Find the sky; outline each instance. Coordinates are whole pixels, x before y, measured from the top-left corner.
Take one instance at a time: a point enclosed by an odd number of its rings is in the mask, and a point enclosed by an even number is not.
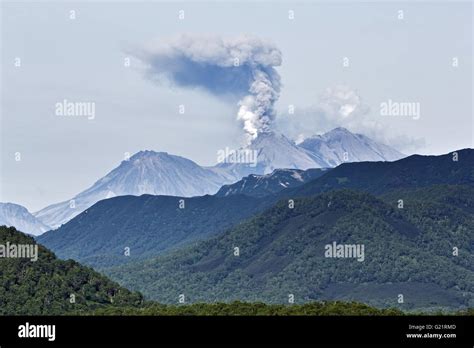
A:
[[[235,96],[220,96],[198,87],[181,86],[173,81],[158,81],[146,73],[147,61],[139,58],[143,48],[159,44],[183,34],[210,35],[227,39],[251,35],[271,44],[281,52],[282,62],[275,68],[281,79],[279,97],[275,104],[274,128],[294,139],[322,133],[340,125],[392,146],[406,154],[439,154],[473,146],[472,77],[472,4],[468,2],[403,3],[347,2],[328,3],[306,2],[157,2],[111,2],[66,3],[65,2],[1,2],[1,114],[0,201],[19,203],[34,212],[50,204],[69,199],[90,186],[120,163],[126,154],[144,150],[164,151],[191,159],[201,165],[216,164],[218,149],[240,147],[246,135],[237,117],[239,99]],[[59,115],[56,106],[66,101],[94,104],[94,117]],[[407,102],[420,108],[417,115],[381,115],[381,104]]]

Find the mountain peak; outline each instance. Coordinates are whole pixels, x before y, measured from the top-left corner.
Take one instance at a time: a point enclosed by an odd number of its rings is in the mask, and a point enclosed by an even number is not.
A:
[[[259,135],[251,142],[250,146],[264,142],[271,141],[288,141],[286,142],[294,143],[293,142],[281,133],[276,132],[272,131],[267,131],[269,132],[265,132],[259,133]]]
[[[309,151],[320,154],[327,162],[327,166],[333,167],[345,162],[376,161],[392,161],[400,159],[406,156],[387,145],[379,143],[361,134],[356,134],[343,127],[338,127],[321,135],[313,136],[304,140],[299,146]]]
[[[18,204],[12,203],[0,203],[0,225],[13,226],[17,228],[22,232],[34,235],[38,235],[43,233],[50,229],[50,227],[44,224],[33,216],[25,207]]]
[[[334,133],[338,133],[355,134],[351,132],[347,129],[343,127],[337,127],[325,133],[326,134]]]
[[[123,162],[89,188],[73,197],[74,208],[70,208],[70,200],[46,207],[34,215],[46,225],[55,228],[69,220],[97,202],[114,196],[151,194],[189,197],[215,193],[225,184],[233,183],[250,174],[270,174],[276,169],[302,169],[334,167],[344,162],[394,160],[404,156],[386,145],[379,144],[361,135],[355,135],[345,128],[338,127],[322,136],[313,137],[298,145],[281,133],[272,131],[260,133],[244,150],[250,150],[248,158],[229,159],[213,167],[205,168],[186,158],[162,152],[143,150],[136,153],[127,161]]]
[[[273,172],[273,170],[282,168],[299,169],[319,168],[322,167],[321,163],[318,158],[306,150],[298,146],[291,140],[281,133],[273,132],[266,132],[258,136],[248,147],[251,150],[255,150],[258,152],[257,163],[265,170],[257,174],[267,174]]]
[[[143,156],[147,156],[156,154],[159,153],[153,150],[141,150],[139,151],[132,156],[132,158],[136,156],[140,157]]]
[[[36,217],[48,225],[54,228],[58,227],[94,204],[98,201],[116,196],[131,195],[139,196],[145,194],[190,197],[216,193],[223,184],[228,182],[213,171],[200,166],[191,160],[163,152],[157,152],[149,150],[136,152],[129,160],[122,161],[119,166],[97,181],[92,186],[73,197],[74,209],[70,208],[70,201],[65,201],[45,208],[35,214]]]
[[[19,211],[25,212],[29,211],[25,207],[15,203],[7,202],[2,202],[1,204],[0,202],[0,206],[2,206],[6,208],[13,209],[17,209]]]
[[[165,157],[171,156],[166,152],[158,152],[151,150],[141,150],[130,157],[131,160],[133,160],[145,158],[151,158],[158,157],[156,158]]]

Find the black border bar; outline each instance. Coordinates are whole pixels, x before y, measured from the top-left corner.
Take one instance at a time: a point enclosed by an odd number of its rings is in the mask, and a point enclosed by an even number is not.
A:
[[[195,345],[226,344],[283,344],[293,346],[302,344],[347,345],[374,344],[429,346],[445,345],[450,347],[457,346],[474,347],[474,316],[400,316],[396,317],[380,316],[334,316],[324,317],[318,316],[266,317],[216,316],[212,317],[198,316],[132,316],[128,317],[108,316],[64,316],[60,317],[46,316],[0,316],[0,348],[30,346],[87,345],[96,344],[101,346],[108,345],[138,346],[148,344],[168,345],[173,344]],[[19,326],[28,323],[38,325],[55,325],[55,342],[49,342],[47,338],[18,338]],[[407,334],[448,334],[457,336],[446,338],[407,338]]]

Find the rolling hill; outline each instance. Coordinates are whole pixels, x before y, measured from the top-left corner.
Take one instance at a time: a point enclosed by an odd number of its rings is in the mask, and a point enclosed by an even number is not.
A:
[[[57,315],[88,312],[106,307],[137,306],[142,303],[142,296],[137,293],[131,292],[88,267],[83,266],[72,260],[64,261],[58,260],[52,252],[38,244],[38,258],[35,262],[28,258],[18,258],[4,257],[4,252],[0,253],[0,307],[0,315]],[[11,227],[0,226],[0,250],[16,245],[36,245],[35,240]],[[73,303],[71,295],[74,295]]]
[[[208,238],[248,217],[266,206],[265,202],[257,198],[241,195],[225,197],[207,196],[189,198],[166,196],[143,195],[138,197],[134,196],[123,196],[101,201],[97,203],[57,230],[50,231],[38,237],[38,241],[55,251],[60,258],[71,258],[95,267],[127,262],[152,256],[187,243]],[[125,248],[129,248],[130,255],[125,257]]]
[[[405,191],[394,196],[406,198],[406,206],[400,210],[390,197],[385,201],[368,194],[345,190],[329,192],[310,198],[297,199],[292,210],[284,200],[259,215],[230,229],[214,238],[157,258],[107,269],[105,273],[125,286],[141,291],[147,298],[173,304],[179,294],[184,294],[189,302],[207,302],[240,300],[273,303],[286,303],[290,294],[294,294],[297,304],[316,300],[357,300],[377,306],[396,306],[403,309],[465,308],[474,306],[474,275],[473,244],[474,216],[471,211],[474,203],[474,190],[471,186],[453,187],[448,185],[416,190],[409,194]],[[333,243],[364,246],[365,256],[362,262],[356,258],[325,258],[326,246]],[[459,248],[459,256],[453,256],[453,247]],[[400,293],[404,298],[404,304],[397,303]],[[234,252],[239,247],[238,257]]]

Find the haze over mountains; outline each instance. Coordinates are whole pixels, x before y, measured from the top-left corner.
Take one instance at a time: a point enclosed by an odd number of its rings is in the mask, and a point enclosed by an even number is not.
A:
[[[0,203],[0,226],[3,225],[10,227],[11,226],[15,227],[20,231],[34,235],[39,235],[51,229],[51,228],[43,223],[29,212],[26,208],[20,205],[11,203]]]
[[[220,163],[214,168],[232,174],[234,178],[239,179],[250,174],[268,174],[277,169],[292,169],[331,168],[345,162],[376,161],[393,161],[405,157],[405,155],[386,145],[378,143],[361,134],[355,134],[344,128],[338,127],[324,134],[308,138],[298,145],[282,134],[271,132],[262,133],[246,148],[257,152],[257,160],[255,166],[239,163]]]
[[[273,132],[261,133],[247,148],[241,150],[247,150],[256,155],[256,161],[253,163],[221,163],[216,166],[216,170],[230,174],[235,179],[239,179],[250,174],[267,174],[272,172],[276,169],[301,169],[305,170],[311,168],[323,168],[328,167],[325,161],[318,153],[309,151],[298,146],[292,141],[283,135]]]
[[[191,160],[161,152],[141,151],[125,161],[89,188],[67,201],[51,205],[35,213],[36,218],[52,228],[57,228],[100,200],[123,195],[137,195],[146,194],[188,197],[216,193],[222,185],[233,183],[250,174],[267,174],[276,169],[301,169],[333,167],[346,157],[348,162],[363,160],[385,161],[403,158],[402,154],[384,145],[378,144],[363,136],[354,134],[343,128],[338,128],[303,144],[306,148],[297,145],[283,135],[274,132],[262,133],[245,149],[256,154],[256,163],[220,163],[213,167],[202,167]],[[314,139],[318,139],[317,146]]]
[[[143,194],[181,196],[189,197],[194,196],[199,196],[210,193],[215,193],[222,186],[223,178],[210,170],[204,168],[190,160],[163,152],[145,151],[140,151],[127,160],[122,161],[120,165],[95,183],[91,187],[66,201],[51,205],[35,213],[36,217],[53,228],[57,228],[97,202],[101,200],[117,196],[130,195],[139,196]]]
[[[306,139],[301,143],[298,146],[313,153],[317,153],[325,162],[323,167],[334,167],[345,162],[378,161],[384,160],[387,161],[394,161],[406,156],[396,150],[384,144],[378,143],[362,134],[356,134],[349,132],[346,128],[338,127],[324,134],[311,137]]]
[[[143,194],[190,197],[214,194],[220,190],[222,186],[232,184],[249,175],[266,175],[280,169],[304,170],[312,168],[331,168],[343,162],[370,161],[390,161],[405,157],[401,153],[383,144],[379,144],[361,134],[354,134],[343,128],[337,128],[322,135],[309,138],[299,145],[281,134],[273,132],[262,133],[246,148],[236,151],[241,152],[247,151],[253,155],[253,163],[233,161],[230,157],[213,167],[203,167],[188,159],[163,152],[141,151],[126,160],[87,189],[68,200],[50,205],[31,215],[25,208],[18,205],[0,206],[0,224],[16,227],[29,234],[38,235],[48,230],[57,228],[101,200],[117,196],[130,195],[139,196]],[[287,177],[293,184],[299,184],[294,171],[292,177]],[[283,189],[286,184],[282,180],[281,184]]]

